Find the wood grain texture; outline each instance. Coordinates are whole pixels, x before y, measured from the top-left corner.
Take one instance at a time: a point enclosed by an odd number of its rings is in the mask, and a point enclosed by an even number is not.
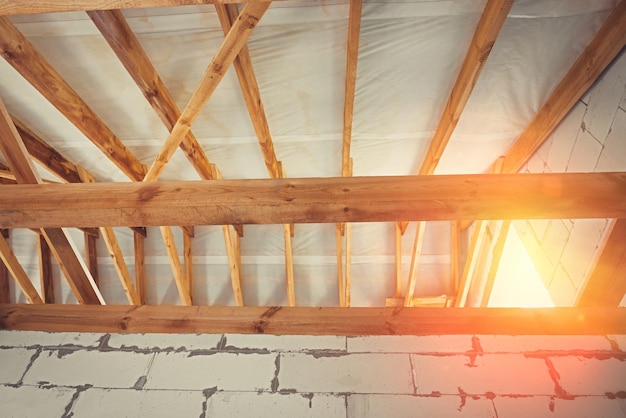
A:
[[[0,261],[2,261],[11,274],[29,302],[35,304],[43,304],[43,301],[14,254],[5,238],[0,235]]]
[[[243,3],[243,0],[73,0],[69,1],[47,0],[0,0],[0,15],[9,15],[58,12],[99,10],[121,9],[176,6],[187,5],[196,5],[226,3]],[[261,0],[246,0],[245,3],[253,3]]]
[[[185,276],[175,244],[175,241],[172,229],[168,226],[160,226],[160,230],[170,263],[174,279],[182,304],[186,306],[191,306],[193,303],[190,288]]]
[[[106,125],[87,105],[61,76],[11,22],[5,17],[0,16],[0,53],[5,59],[12,66],[56,108],[90,140],[116,165],[127,175],[134,180],[142,180],[146,169],[139,161],[124,145]]]
[[[136,289],[139,297],[139,301],[141,305],[146,305],[146,291],[145,274],[144,263],[145,259],[144,254],[145,242],[145,236],[135,231],[133,235],[134,239],[134,255],[135,265],[134,263]]]
[[[481,259],[483,244],[487,234],[487,221],[481,220],[476,222],[468,248],[467,252],[467,256],[456,297],[455,304],[456,307],[464,307],[466,303],[469,292],[479,260]]]
[[[85,261],[88,269],[96,285],[100,284],[99,283],[98,265],[97,256],[97,247],[96,238],[90,235],[86,234],[84,235],[85,255]]]
[[[483,290],[483,293],[481,299],[480,307],[488,307],[489,302],[498,271],[500,263],[511,224],[510,219],[505,221],[496,221],[499,223],[496,234],[491,240],[496,242],[493,247],[491,259],[489,268]]]
[[[180,112],[173,98],[155,69],[143,48],[122,14],[119,10],[88,11],[89,16],[133,79],[164,124],[170,132],[180,116]],[[184,151],[187,158],[201,177],[206,180],[212,179],[209,161],[193,133],[189,131],[180,144],[180,148]]]
[[[289,224],[283,224],[283,234],[285,246],[285,265],[286,287],[288,306],[296,306],[295,295],[294,277],[293,258],[293,254],[291,233]]]
[[[37,236],[38,242],[39,268],[40,286],[43,302],[47,304],[51,304],[55,303],[54,288],[54,284],[52,270],[52,266],[51,253],[48,244],[42,235]]]
[[[102,239],[104,240],[115,269],[118,275],[126,296],[129,303],[135,305],[141,305],[140,300],[136,291],[122,252],[115,234],[113,228],[109,227],[102,227],[100,228]]]
[[[578,298],[577,305],[581,307],[604,306],[610,307],[618,305],[626,293],[626,219],[618,219],[613,222],[611,231],[603,247],[600,257],[596,263],[595,267],[583,285],[582,290]]]
[[[626,218],[626,172],[612,173],[506,174],[426,176],[310,178],[290,179],[220,180],[184,182],[5,185],[6,193],[0,194],[0,228],[78,226],[183,225],[264,224],[302,223],[379,222],[406,219],[418,220],[576,218]]]
[[[185,231],[183,231],[183,249],[184,273],[187,284],[192,302],[194,298],[194,280],[193,267],[192,244],[192,239],[193,235],[191,235]]]
[[[579,98],[583,95],[623,48],[626,43],[626,1],[620,1],[595,36],[568,72],[556,87],[530,123],[524,130],[506,154],[503,169],[504,173],[513,173],[518,171],[533,154],[567,114]]]
[[[271,3],[250,3],[245,6],[207,68],[197,88],[172,129],[170,134],[150,167],[143,180],[147,182],[156,181],[173,154],[189,131],[193,123],[215,90],[230,66],[267,9]]]
[[[336,254],[337,274],[337,278],[339,306],[342,307],[346,307],[345,289],[345,285],[343,269],[343,244],[342,233],[341,229],[340,224],[337,224],[335,230]]]
[[[404,307],[411,307],[413,302],[417,279],[417,273],[419,265],[419,260],[423,244],[426,225],[425,221],[419,221],[416,226],[416,233],[412,252],[406,291],[405,294],[405,298]]]
[[[284,177],[275,153],[273,142],[261,98],[260,92],[253,67],[251,58],[247,46],[244,44],[233,63],[244,99],[250,116],[265,163],[268,173],[271,178],[277,178]],[[221,26],[226,36],[236,21],[238,14],[237,7],[232,4],[216,4],[215,7]]]
[[[553,335],[601,335],[626,333],[626,308],[474,308],[470,309],[440,308],[349,308],[275,307],[137,306],[108,305],[104,306],[0,304],[0,328],[11,330],[36,330],[62,332],[135,333],[227,333],[294,335],[343,335],[350,336],[373,335],[434,335],[457,334]]]
[[[9,272],[6,266],[3,262],[0,262],[0,304],[5,303],[11,303],[11,296],[9,280]]]

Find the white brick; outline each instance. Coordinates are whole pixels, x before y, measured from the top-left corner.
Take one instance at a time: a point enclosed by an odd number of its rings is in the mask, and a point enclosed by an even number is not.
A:
[[[183,351],[189,351],[199,349],[214,349],[222,338],[222,334],[204,334],[200,335],[194,334],[110,334],[108,341],[108,346],[112,348],[135,349],[144,350]]]
[[[98,347],[102,339],[106,334],[98,333],[72,333],[66,333],[66,336],[60,345],[71,345],[85,347]]]
[[[60,345],[66,337],[66,333],[54,333],[34,331],[14,331],[0,330],[0,346],[11,347],[27,347],[39,345],[44,346],[53,346]]]
[[[206,398],[201,391],[152,391],[125,389],[101,389],[91,388],[80,394],[71,411],[76,417],[106,418],[113,417],[161,417],[165,418],[174,417],[199,417],[203,408],[202,404]]]
[[[445,394],[455,394],[460,392],[459,388],[463,391],[470,394],[483,394],[490,392],[497,394],[552,394],[554,390],[554,384],[550,378],[548,369],[543,359],[527,358],[521,355],[511,354],[486,354],[475,358],[473,365],[469,356],[441,356],[411,355],[414,367],[415,379],[419,394],[430,394],[434,392]]]
[[[577,290],[568,275],[565,271],[560,263],[559,263],[555,270],[553,278],[548,289],[555,306],[560,307],[570,307],[573,305]]]
[[[560,376],[560,383],[564,390],[573,395],[604,395],[608,392],[613,393],[626,391],[626,362],[613,358],[602,359],[577,357],[573,356],[567,356],[565,357],[552,357],[551,360],[555,369]]]
[[[613,400],[609,399],[604,396],[598,397],[580,397],[572,400],[554,399],[550,397],[538,396],[529,398],[516,398],[496,397],[494,400],[494,405],[499,417],[514,418],[541,417],[553,416],[557,417],[580,418],[609,418],[622,417],[626,416],[625,412],[621,410],[618,400]]]
[[[590,267],[595,258],[598,247],[607,223],[606,219],[576,219],[567,243],[561,257],[561,263],[564,269],[576,287],[580,286],[587,275]]]
[[[348,352],[355,353],[377,352],[400,353],[430,353],[434,352],[453,353],[463,353],[468,350],[472,349],[472,337],[468,335],[444,335],[440,336],[383,336],[349,337],[347,341]]]
[[[217,386],[218,390],[243,391],[270,390],[272,380],[275,375],[275,360],[277,355],[271,354],[245,354],[219,353],[207,355],[194,355],[189,358],[189,353],[158,353],[149,373],[145,389],[201,390]]]
[[[319,418],[345,418],[346,410],[344,396],[339,396],[323,394],[284,394],[237,392],[217,392],[208,399],[206,417],[249,417],[298,418],[302,417]]]
[[[569,231],[562,220],[552,220],[547,229],[544,237],[541,243],[541,245],[553,264],[557,265],[569,236]]]
[[[89,384],[96,387],[115,388],[132,388],[141,376],[146,375],[153,354],[144,354],[79,350],[59,358],[56,352],[45,352],[41,354],[27,373],[24,379],[25,384],[37,384],[41,382],[48,382],[55,385],[74,386]]]
[[[492,403],[484,397],[476,400],[469,396],[464,399],[464,405],[461,397],[452,395],[436,397],[423,397],[403,395],[349,395],[348,400],[348,418],[375,418],[382,417],[405,418],[414,418],[419,416],[435,418],[439,417],[444,418],[457,416],[474,417],[496,417]]]
[[[547,160],[547,167],[553,172],[564,172],[576,139],[576,137],[581,129],[581,124],[587,107],[582,102],[577,102],[573,108],[561,123],[557,127],[552,134],[552,142]]]
[[[299,351],[318,350],[330,350],[334,351],[345,350],[346,346],[345,337],[333,336],[296,336],[286,335],[282,336],[268,335],[226,334],[226,350],[237,349],[266,349],[270,351],[283,352]]]
[[[626,171],[626,110],[619,109],[616,114],[611,130],[611,131],[607,137],[596,168],[596,171]]]
[[[11,348],[9,349],[0,349],[0,384],[14,384],[18,382],[26,370],[27,366],[31,362],[31,358],[36,354],[36,350],[32,350],[21,348]]]
[[[351,354],[338,357],[326,357],[316,358],[312,355],[288,353],[281,355],[280,363],[279,384],[278,389],[294,389],[299,392],[339,392],[362,393],[392,393],[409,394],[413,393],[413,388],[409,355],[403,354]]]
[[[619,106],[626,82],[626,54],[623,54],[617,58],[595,84],[590,92],[588,105],[584,120],[587,129],[599,140],[603,143],[609,131],[616,110]]]
[[[600,154],[603,148],[601,143],[596,140],[587,130],[579,133],[566,169],[567,172],[593,172],[596,166]]]
[[[19,418],[63,416],[66,407],[70,402],[75,391],[73,388],[57,388],[57,387],[45,389],[31,386],[22,386],[18,388],[4,386],[0,386],[0,403],[2,412],[0,414],[5,417]]]
[[[607,351],[611,350],[609,341],[604,336],[584,336],[576,335],[572,336],[540,335],[516,336],[497,335],[493,336],[480,336],[480,341],[483,352],[518,353],[544,351],[562,351],[575,350],[598,351]]]

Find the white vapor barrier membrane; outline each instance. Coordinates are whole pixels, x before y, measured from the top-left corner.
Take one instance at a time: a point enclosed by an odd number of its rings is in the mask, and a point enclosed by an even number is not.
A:
[[[364,1],[361,29],[351,150],[355,176],[416,174],[456,78],[484,5],[484,0],[412,1]],[[287,177],[324,177],[340,175],[347,32],[349,6],[347,1],[302,0],[274,2],[250,37],[248,45],[278,159],[282,161]],[[517,0],[512,9],[435,173],[482,173],[509,148],[604,21],[616,0]],[[10,19],[80,96],[143,163],[149,166],[169,133],[85,12],[14,16]],[[187,103],[224,36],[212,5],[122,11],[181,111]],[[227,179],[267,178],[267,171],[234,70],[229,70],[191,128],[208,157]],[[129,181],[94,145],[5,61],[0,59],[0,95],[10,112],[74,163],[85,167],[100,181]],[[395,293],[394,224],[354,224],[353,229],[352,303],[356,306],[379,306]],[[333,306],[338,303],[335,252],[335,225],[296,225],[293,241],[296,300],[299,305]],[[244,303],[251,305],[286,304],[283,226],[247,226],[241,242]],[[197,226],[193,242],[195,299],[198,304],[234,305],[221,226]],[[435,296],[451,291],[449,272],[449,225],[445,222],[429,222],[418,272],[417,296]],[[158,228],[149,228],[145,252],[148,303],[180,303]],[[101,238],[98,243],[101,290],[107,303],[126,303],[126,298]],[[12,231],[11,245],[35,283],[38,276],[35,234],[30,231]],[[161,180],[188,180],[200,178],[179,149],[165,170]],[[115,228],[132,276],[134,263],[132,234],[128,228]],[[415,228],[412,223],[403,238],[403,276],[406,283]],[[62,301],[75,301],[65,280],[57,280],[55,291]],[[84,252],[81,233],[71,231],[80,252]],[[181,229],[174,228],[178,251],[182,257]]]

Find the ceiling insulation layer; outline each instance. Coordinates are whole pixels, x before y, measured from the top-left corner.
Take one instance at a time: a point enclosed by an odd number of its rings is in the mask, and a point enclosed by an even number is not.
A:
[[[486,3],[482,1],[365,1],[362,10],[351,146],[354,176],[417,174]],[[247,42],[276,154],[287,177],[326,177],[342,175],[341,160],[349,3],[340,1],[286,1],[272,3]],[[484,173],[510,147],[592,38],[616,3],[612,0],[519,0],[514,3],[467,105],[434,173],[438,174]],[[10,20],[140,161],[149,167],[169,133],[90,18],[83,11],[51,14],[10,16]],[[124,16],[180,109],[184,109],[225,36],[213,5],[123,10]],[[225,179],[267,178],[268,174],[235,72],[230,68],[191,128],[210,161],[216,165]],[[71,161],[86,168],[100,182],[130,180],[6,61],[0,60],[0,95],[10,113]],[[335,224],[294,225],[293,254],[296,305],[333,307],[338,304]],[[395,291],[394,223],[371,223],[352,226],[352,306],[382,306]],[[287,305],[283,229],[281,225],[245,226],[241,247],[243,301],[247,305]],[[235,305],[222,226],[196,226],[193,240],[194,304]],[[417,297],[451,294],[449,222],[431,222],[427,224],[418,273]],[[158,228],[148,228],[145,253],[148,304],[176,304],[181,302]],[[107,303],[128,303],[103,241],[98,240],[100,289]],[[28,230],[13,230],[10,244],[30,276],[38,277],[37,236]],[[192,180],[200,178],[181,150],[176,152],[159,180]],[[133,265],[133,235],[129,229],[115,228],[127,265]],[[403,276],[406,281],[415,227],[411,223],[403,237]],[[57,300],[68,303],[76,301],[65,280],[56,280]],[[82,232],[71,230],[79,252],[84,254]],[[182,251],[183,241],[181,230],[175,229],[176,246]],[[42,177],[57,180],[39,166]]]

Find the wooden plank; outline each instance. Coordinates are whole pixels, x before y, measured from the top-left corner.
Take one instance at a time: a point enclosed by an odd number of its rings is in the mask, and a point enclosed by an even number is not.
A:
[[[244,99],[260,146],[268,173],[271,178],[279,178],[284,176],[281,172],[275,152],[269,127],[262,102],[258,85],[247,46],[244,44],[238,54],[233,63]],[[225,35],[227,35],[236,21],[238,16],[238,10],[236,5],[215,4],[215,8],[222,28]]]
[[[34,159],[51,173],[66,182],[73,183],[79,183],[80,179],[75,165],[70,162],[62,155],[49,145],[20,121],[15,117],[11,117],[19,133],[30,156]]]
[[[460,283],[460,271],[459,273],[461,256],[461,236],[460,221],[451,221],[450,226],[451,231],[450,238],[451,245],[450,254],[450,264],[451,262],[450,271],[451,281],[453,293],[457,293]]]
[[[492,252],[491,261],[483,291],[480,307],[487,307],[489,302],[503,252],[506,241],[511,224],[510,219],[505,221],[495,221],[500,224],[493,239],[495,242]]]
[[[90,235],[86,234],[84,235],[85,255],[85,259],[87,267],[96,285],[100,284],[99,283],[98,265],[97,256],[97,249],[96,238]]]
[[[7,303],[11,303],[11,295],[9,281],[9,272],[7,268],[4,263],[5,262],[0,262],[0,304]]]
[[[89,16],[133,79],[164,124],[170,132],[180,116],[180,112],[173,98],[155,69],[143,48],[122,14],[119,10],[88,11]],[[184,151],[187,158],[201,177],[206,180],[212,179],[209,160],[193,134],[190,130],[180,144],[180,148]]]
[[[347,49],[346,70],[344,100],[343,134],[342,147],[342,176],[347,176],[352,175],[350,168],[351,162],[350,151],[352,135],[352,131],[354,104],[356,81],[360,32],[362,9],[362,0],[350,0],[350,6],[348,28]]]
[[[244,0],[76,0],[68,1],[46,0],[0,0],[0,15],[10,15],[59,12],[80,11],[99,10],[122,9],[177,6],[188,5],[197,5],[227,3],[244,3]],[[245,3],[250,3],[259,2],[262,0],[246,0]]]
[[[352,271],[351,257],[352,255],[352,223],[345,223],[345,230],[346,248],[345,257],[345,306],[350,308],[351,304],[351,293]]]
[[[5,185],[6,193],[0,194],[0,228],[77,226],[180,225],[267,224],[298,223],[379,222],[406,219],[419,220],[492,219],[626,218],[626,172],[606,173],[487,174],[477,175],[311,178],[197,181],[185,182]]]
[[[594,269],[584,283],[578,297],[577,306],[582,307],[605,306],[607,307],[618,306],[623,297],[626,292],[626,219],[618,219],[613,221],[611,229],[598,260],[595,265]]]
[[[175,244],[174,236],[171,227],[167,226],[160,226],[160,230],[165,246],[168,257],[171,265],[172,271],[182,304],[186,306],[191,306],[193,303],[189,285],[184,274]]]
[[[407,283],[407,288],[405,294],[405,307],[412,307],[417,279],[418,263],[423,243],[426,224],[424,221],[419,221],[416,226],[416,232],[409,272],[409,277]]]
[[[285,259],[286,281],[286,285],[288,306],[296,306],[295,297],[294,273],[293,264],[293,253],[290,226],[289,224],[283,224],[283,233],[285,245]]]
[[[231,279],[231,283],[235,300],[236,306],[243,306],[243,295],[241,285],[241,265],[240,265],[238,252],[233,242],[233,238],[234,238],[229,225],[222,225],[224,240],[226,244],[226,248],[229,265]]]
[[[95,304],[104,303],[102,296],[83,262],[66,232],[61,229],[49,228],[41,231],[45,237],[51,250],[76,296],[80,303],[91,303]],[[0,149],[19,183],[34,185],[41,183],[41,179],[34,167],[32,161],[29,157],[25,146],[2,100],[0,100]]]
[[[61,76],[23,35],[6,17],[0,16],[0,54],[54,106],[106,155],[115,164],[126,174],[134,180],[142,180],[146,169],[95,113],[86,104]]]
[[[140,305],[146,305],[146,285],[145,280],[144,257],[144,244],[145,236],[137,232],[134,232],[134,255],[135,263],[134,267],[135,271],[136,289],[138,294]]]
[[[432,175],[434,172],[475,86],[514,1],[512,0],[488,0],[481,16],[457,78],[449,96],[433,138],[431,141],[419,172],[420,175]]]
[[[43,302],[47,304],[51,304],[55,303],[52,268],[51,257],[51,253],[48,244],[43,236],[39,235],[38,240],[39,267],[40,279],[41,293],[43,297]]]
[[[143,181],[156,181],[176,149],[189,131],[192,124],[217,87],[229,67],[271,3],[249,3],[244,7],[235,23],[209,65],[202,78],[199,85],[172,129],[171,132],[145,176]]]
[[[343,246],[342,233],[341,229],[340,224],[337,224],[335,230],[336,246],[337,268],[337,282],[338,286],[339,306],[342,307],[346,307],[345,289],[345,285],[343,269]]]
[[[476,267],[480,258],[481,250],[486,236],[487,222],[483,220],[476,222],[470,243],[468,249],[468,253],[467,258],[457,293],[455,305],[457,307],[464,307],[466,302],[469,291]]]
[[[425,297],[413,298],[411,305],[413,307],[446,307],[450,298],[446,295],[439,295],[441,296]],[[402,298],[386,298],[385,307],[404,307],[405,303],[406,303],[405,298],[401,297]]]
[[[125,262],[124,257],[112,227],[101,227],[100,229],[102,237],[106,245],[116,271],[118,275],[126,296],[130,304],[135,305],[141,305],[140,300],[134,286],[132,278]]]
[[[402,233],[401,226],[399,222],[394,222],[395,240],[395,269],[396,283],[395,298],[397,299],[402,298],[402,289],[403,285],[402,272]]]
[[[24,270],[15,256],[8,243],[4,237],[0,236],[0,259],[4,264],[30,303],[37,304],[43,304],[43,301]]]
[[[300,307],[150,306],[108,305],[104,306],[1,304],[0,309],[0,328],[11,330],[36,330],[60,332],[133,333],[228,333],[294,335],[340,335],[351,336],[374,335],[436,335],[457,334],[472,335],[476,334],[533,335],[601,335],[626,333],[626,308],[476,308],[472,309],[410,308],[362,308]]]
[[[504,173],[516,173],[533,154],[567,114],[579,98],[583,95],[623,48],[626,43],[626,1],[620,1],[595,36],[568,72],[554,90],[530,123],[524,130],[510,149],[506,154],[503,169]]]
[[[183,232],[183,251],[184,269],[184,273],[187,284],[192,299],[193,301],[194,289],[193,259],[192,254],[192,239],[193,235],[190,235],[185,229]]]

